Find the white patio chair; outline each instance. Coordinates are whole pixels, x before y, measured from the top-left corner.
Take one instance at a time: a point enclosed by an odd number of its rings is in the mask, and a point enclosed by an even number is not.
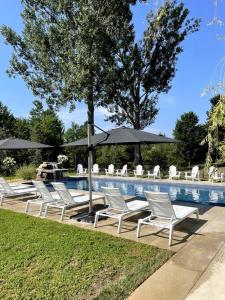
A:
[[[148,172],[148,178],[154,178],[152,179],[160,178],[160,166],[158,165],[156,166],[155,166],[152,173],[149,171]]]
[[[116,172],[116,175],[119,176],[127,176],[127,165],[128,164],[124,165],[122,169],[118,169]]]
[[[61,217],[61,221],[63,220],[64,216],[65,210],[68,209],[88,204],[89,202],[89,195],[79,195],[73,196],[65,186],[63,183],[57,182],[52,182],[52,184],[55,190],[58,194],[60,199],[52,203],[50,203],[46,204],[45,217],[47,216],[49,209],[50,208],[54,208],[62,210]],[[105,205],[105,200],[103,196],[101,195],[93,195],[92,198],[95,202],[95,200],[103,199]]]
[[[144,172],[143,167],[142,165],[138,165],[136,166],[136,170],[134,170],[134,173],[135,177],[139,176],[143,176]]]
[[[78,164],[77,167],[77,171],[78,175],[86,175],[87,173],[87,169],[86,168],[84,169],[82,164]]]
[[[188,180],[192,180],[192,181],[196,180],[200,180],[199,177],[199,168],[198,166],[194,166],[192,169],[191,173],[189,172],[185,172],[185,179]]]
[[[28,200],[26,205],[25,212],[26,213],[30,212],[29,211],[29,209],[32,204],[39,205],[40,207],[39,215],[41,216],[42,214],[43,209],[46,205],[48,203],[54,202],[58,200],[59,198],[59,196],[58,195],[54,196],[50,193],[45,184],[41,181],[32,181],[37,191],[40,195],[37,199],[32,199]]]
[[[111,218],[114,218],[119,220],[118,228],[117,232],[120,233],[121,231],[122,224],[123,218],[127,217],[136,212],[139,212],[143,210],[149,209],[149,205],[147,202],[139,200],[134,200],[127,202],[126,203],[123,196],[120,192],[119,188],[115,188],[103,187],[105,194],[106,202],[109,205],[108,208],[100,211],[96,212],[95,218],[94,227],[97,227],[99,216],[103,216]]]
[[[94,164],[92,170],[92,174],[97,174],[98,176],[99,172],[99,165],[98,164]]]
[[[138,224],[137,234],[137,238],[141,237],[140,236],[140,232],[142,224],[156,226],[161,228],[165,228],[169,230],[169,246],[171,245],[173,236],[173,232],[174,226],[187,218],[192,214],[196,214],[197,220],[199,217],[199,213],[198,208],[178,205],[172,205],[170,199],[169,194],[167,193],[153,192],[145,191],[145,195],[149,204],[151,211],[151,215],[143,219],[139,219]]]
[[[114,175],[114,165],[112,164],[111,163],[108,167],[108,169],[105,169],[105,174],[108,175]]]
[[[172,180],[173,178],[176,179],[180,179],[181,175],[181,172],[178,172],[176,166],[172,165],[169,167],[169,179]]]
[[[0,185],[1,190],[0,191],[0,205],[1,207],[6,197],[7,198],[16,197],[28,195],[34,193],[37,197],[37,192],[36,188],[32,187],[22,188],[16,188],[16,189],[10,186],[5,180],[1,180]]]
[[[211,183],[215,182],[219,182],[217,181],[223,182],[224,180],[224,173],[218,174],[217,170],[215,166],[211,166],[209,169],[209,174],[208,172],[209,177],[209,181],[213,182]]]

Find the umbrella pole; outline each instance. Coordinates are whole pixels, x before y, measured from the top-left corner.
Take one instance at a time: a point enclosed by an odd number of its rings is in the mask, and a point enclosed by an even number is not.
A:
[[[93,159],[93,155],[91,141],[92,131],[91,124],[88,124],[88,149],[89,147],[88,156],[88,177],[89,195],[89,213],[92,214],[93,210],[92,193],[92,171]]]

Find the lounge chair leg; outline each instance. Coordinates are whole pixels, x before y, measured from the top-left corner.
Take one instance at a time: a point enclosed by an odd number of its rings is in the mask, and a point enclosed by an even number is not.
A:
[[[199,211],[196,211],[196,218],[199,222]]]
[[[142,224],[140,220],[138,222],[137,234],[137,238],[141,237],[140,236],[141,226]]]
[[[39,216],[43,215],[42,214],[42,212],[44,204],[43,202],[40,207]]]
[[[65,208],[62,208],[61,221],[63,221],[65,210]]]
[[[97,212],[95,216],[94,226],[96,229],[97,225],[99,216]]]
[[[48,206],[47,204],[45,212],[44,217],[47,217],[48,211]]]
[[[25,213],[28,213],[30,204],[28,200],[27,203],[25,210]]]
[[[118,229],[117,233],[119,234],[121,232],[122,220],[122,215],[119,219]]]
[[[169,245],[170,247],[172,243],[173,233],[173,228],[171,225],[169,235]]]
[[[0,205],[1,207],[4,199],[4,195],[1,195],[0,200]]]

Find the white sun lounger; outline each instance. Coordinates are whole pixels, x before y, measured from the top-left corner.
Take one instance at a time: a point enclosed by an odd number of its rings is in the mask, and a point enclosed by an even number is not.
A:
[[[66,209],[68,209],[88,204],[90,200],[89,199],[89,195],[80,195],[72,196],[68,189],[67,189],[63,183],[57,182],[52,183],[52,184],[55,190],[58,194],[60,199],[56,201],[51,203],[46,204],[45,217],[47,216],[49,208],[54,208],[62,210],[61,217],[61,221],[63,220],[64,214]],[[105,205],[105,201],[104,196],[100,195],[93,195],[92,198],[95,202],[95,200],[103,199]]]
[[[198,208],[178,205],[172,205],[168,193],[152,192],[146,191],[145,194],[151,210],[151,215],[143,219],[139,219],[138,223],[137,234],[137,238],[141,237],[140,236],[140,232],[142,224],[148,225],[159,226],[157,227],[169,229],[169,246],[171,245],[173,236],[173,230],[175,225],[181,222],[193,214],[196,214],[197,220],[199,217],[199,213]]]
[[[22,196],[28,195],[34,193],[37,195],[37,191],[36,188],[32,187],[24,188],[19,188],[19,187],[15,189],[16,188],[11,187],[5,180],[1,180],[0,185],[1,189],[0,192],[0,205],[1,207],[3,203],[5,198],[17,197]]]
[[[27,201],[27,204],[25,209],[25,213],[29,213],[29,209],[32,204],[37,205],[41,206],[40,207],[39,215],[41,216],[42,214],[42,212],[47,203],[49,203],[57,201],[59,198],[59,196],[58,195],[54,195],[54,196],[50,193],[45,184],[41,181],[32,181],[39,194],[39,197],[36,199],[31,199]]]
[[[77,167],[77,171],[78,175],[86,175],[87,173],[87,169],[86,168],[84,169],[82,164],[78,164]]]
[[[169,178],[170,180],[175,179],[180,179],[181,175],[181,172],[178,172],[176,166],[172,165],[169,167]]]
[[[116,172],[116,175],[119,176],[127,176],[127,165],[128,164],[124,165],[122,169],[118,169]]]
[[[209,174],[208,172],[209,178],[209,182],[210,180],[213,184],[214,180],[216,182],[220,181],[221,182],[225,181],[224,180],[224,173],[218,174],[217,170],[215,166],[211,166],[209,169]]]
[[[14,189],[21,189],[33,187],[29,184],[22,184],[12,183],[8,183],[11,188]],[[7,183],[7,181],[2,177],[0,177],[0,191],[4,189],[1,187],[1,183]]]
[[[107,204],[109,204],[108,208],[97,212],[95,216],[94,228],[95,227],[97,227],[99,216],[103,216],[111,218],[114,218],[119,220],[118,229],[118,233],[122,232],[121,231],[122,224],[123,218],[127,217],[136,212],[139,212],[150,208],[148,202],[143,201],[139,200],[133,200],[129,202],[125,201],[123,196],[120,192],[119,188],[115,188],[103,187]]]
[[[135,171],[134,169],[134,173],[135,177],[139,176],[143,176],[144,172],[143,167],[142,165],[137,165]]]
[[[185,172],[185,178],[186,180],[190,180],[194,181],[195,180],[199,180],[199,168],[198,166],[194,166],[192,169],[191,173],[187,172]]]
[[[158,165],[156,166],[155,166],[152,173],[149,171],[148,172],[148,178],[154,178],[152,179],[160,178],[160,166]]]
[[[98,164],[94,164],[92,170],[92,174],[94,174],[98,175],[99,173],[99,165]]]
[[[105,169],[105,174],[108,175],[114,175],[114,165],[112,164],[111,163],[108,167],[108,169]]]

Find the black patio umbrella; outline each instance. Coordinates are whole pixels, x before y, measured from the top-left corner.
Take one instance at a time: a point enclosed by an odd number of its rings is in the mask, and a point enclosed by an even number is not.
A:
[[[8,138],[6,139],[0,140],[0,150],[8,150],[25,149],[37,149],[50,148],[54,146],[52,146],[36,142],[33,142],[28,140],[13,138]]]
[[[169,138],[166,137],[162,135],[157,135],[152,133],[125,127],[121,127],[119,128],[113,129],[109,131],[100,133],[95,135],[91,137],[91,143],[93,146],[108,145],[115,145],[136,144],[149,144],[172,143],[179,143],[179,141]],[[88,144],[88,138],[84,138],[74,142],[62,145],[65,147],[68,146],[87,146]]]
[[[138,144],[150,144],[173,143],[177,143],[181,142],[170,138],[168,138],[162,135],[158,135],[143,131],[125,127],[116,128],[106,132],[100,129],[99,127],[95,126],[103,132],[95,135],[88,138],[81,139],[74,142],[68,143],[63,145],[63,147],[76,146],[89,146],[88,180],[89,178],[89,195],[90,199],[89,210],[89,215],[79,219],[84,219],[87,221],[93,222],[93,213],[92,190],[92,147],[104,145],[115,145]]]

